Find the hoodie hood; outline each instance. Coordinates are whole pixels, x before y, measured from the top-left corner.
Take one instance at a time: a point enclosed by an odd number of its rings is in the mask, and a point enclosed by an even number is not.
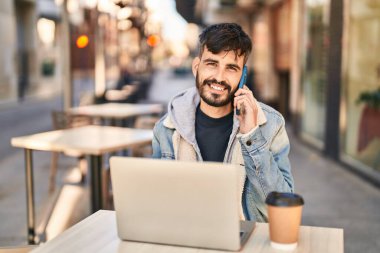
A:
[[[164,121],[165,126],[172,129],[176,129],[183,138],[191,144],[196,145],[195,130],[195,119],[196,109],[200,102],[200,97],[198,91],[196,87],[192,87],[185,90],[174,96],[168,105],[168,116]],[[261,108],[260,103],[257,103],[258,109],[258,125],[264,124],[267,120],[265,115]],[[234,115],[233,132],[237,131],[239,126],[239,122]]]
[[[164,120],[164,125],[169,128],[176,129],[185,140],[192,144],[196,144],[195,133],[195,117],[196,109],[200,102],[200,97],[198,91],[196,87],[192,87],[183,91],[172,98],[168,105],[168,117]]]

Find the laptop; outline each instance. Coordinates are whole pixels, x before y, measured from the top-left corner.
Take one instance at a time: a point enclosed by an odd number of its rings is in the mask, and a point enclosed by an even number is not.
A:
[[[239,220],[239,197],[238,174],[239,166],[212,162],[190,162],[142,158],[120,157],[111,157],[110,162],[112,184],[118,235],[120,239],[124,240],[173,245],[202,248],[238,251],[249,237],[255,226],[255,222]]]

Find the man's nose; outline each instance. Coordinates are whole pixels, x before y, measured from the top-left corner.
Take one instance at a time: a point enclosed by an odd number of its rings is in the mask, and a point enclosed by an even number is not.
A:
[[[216,69],[215,78],[217,81],[217,82],[221,83],[220,82],[224,81],[224,72],[222,68],[218,68]]]

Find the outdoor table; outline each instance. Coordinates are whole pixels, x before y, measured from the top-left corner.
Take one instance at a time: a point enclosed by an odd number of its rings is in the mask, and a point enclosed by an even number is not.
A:
[[[152,130],[135,129],[106,126],[87,126],[82,127],[45,132],[26,136],[11,138],[11,144],[15,147],[24,148],[25,154],[26,187],[27,207],[27,217],[28,243],[35,243],[35,222],[34,199],[33,172],[33,163],[32,152],[33,150],[69,153],[81,153],[87,155],[89,159],[89,166],[91,173],[91,197],[92,213],[102,208],[102,182],[101,178],[102,162],[102,157],[104,153],[115,152],[127,148],[151,143],[153,136]]]
[[[100,210],[78,223],[50,241],[38,247],[32,251],[33,253],[56,252],[79,252],[88,252],[117,253],[130,252],[148,253],[172,252],[201,253],[232,252],[230,251],[219,251],[166,245],[127,241],[120,240],[117,235],[116,220],[115,211],[110,211]],[[344,253],[343,236],[343,229],[301,226],[300,230],[298,246],[296,250],[286,252],[319,253]],[[265,253],[285,252],[275,249],[270,246],[269,237],[269,227],[267,223],[256,223],[256,227],[243,248],[238,252]]]
[[[107,103],[103,104],[98,104],[76,107],[71,108],[66,111],[73,115],[87,116],[94,118],[109,119],[114,121],[117,120],[124,120],[132,117],[145,115],[156,114],[160,114],[163,110],[163,106],[160,104],[141,104],[119,103]],[[115,126],[115,123],[111,124]]]

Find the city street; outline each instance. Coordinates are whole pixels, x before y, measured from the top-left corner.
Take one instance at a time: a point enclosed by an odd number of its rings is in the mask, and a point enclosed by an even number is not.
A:
[[[344,235],[345,253],[359,252],[374,253],[380,252],[380,194],[380,190],[349,171],[340,164],[325,158],[320,152],[305,145],[293,135],[291,126],[287,126],[291,147],[290,158],[295,179],[296,192],[302,195],[305,201],[302,225],[343,228]],[[23,150],[10,147],[10,137],[35,133],[51,129],[50,110],[61,108],[61,97],[57,97],[53,99],[30,102],[26,101],[16,107],[4,108],[0,111],[0,128],[1,132],[0,143],[0,237],[0,247],[26,244],[26,218],[24,156]],[[66,203],[62,204],[71,212],[69,217],[57,219],[52,216],[52,222],[64,222],[56,226],[64,229],[89,215],[89,206],[87,188],[78,183],[74,168],[77,160],[60,155],[57,182],[59,188],[66,189],[60,192],[58,188],[54,194],[48,194],[48,179],[51,154],[47,152],[35,152],[34,178],[35,182],[37,223],[51,208],[59,193],[64,194],[68,191],[74,191],[77,197],[71,201],[72,208]],[[172,96],[179,91],[194,85],[194,78],[190,75],[175,76],[171,70],[162,70],[156,72],[146,101],[167,103]]]

